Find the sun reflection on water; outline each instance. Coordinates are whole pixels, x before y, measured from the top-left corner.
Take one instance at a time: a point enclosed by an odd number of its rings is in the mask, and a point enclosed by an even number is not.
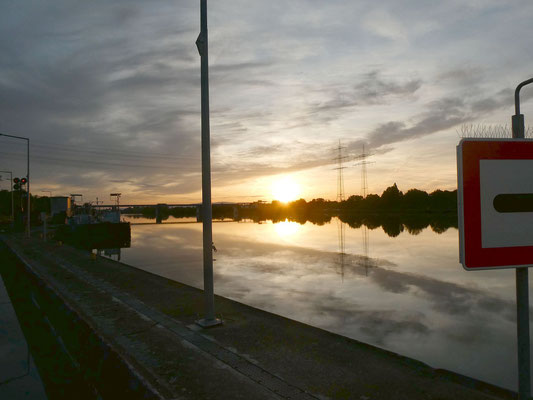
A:
[[[286,219],[285,221],[276,223],[275,222],[274,227],[276,232],[281,238],[285,238],[291,236],[292,236],[298,232],[300,228],[300,224],[296,222],[289,221]]]

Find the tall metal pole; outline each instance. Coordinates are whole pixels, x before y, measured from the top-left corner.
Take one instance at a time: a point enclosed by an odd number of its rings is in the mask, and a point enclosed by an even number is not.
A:
[[[14,213],[14,200],[13,185],[13,181],[12,172],[10,172],[10,177],[11,177],[10,181],[11,181],[10,185],[11,189],[11,204],[12,224],[13,227],[15,222]]]
[[[204,278],[205,312],[205,317],[196,323],[205,328],[221,324],[222,321],[215,317],[214,304],[213,254],[212,223],[211,182],[210,145],[209,97],[208,66],[208,40],[207,17],[207,0],[200,0],[201,27],[201,31],[196,42],[197,47],[201,57],[201,137],[202,159],[202,208],[203,230],[203,256]]]
[[[30,140],[31,139],[27,138],[27,237],[30,237],[30,202],[31,198],[30,189]]]
[[[26,137],[23,137],[12,135],[0,133],[0,137],[1,136],[9,137],[28,141],[27,142],[27,198],[28,196],[27,205],[27,227],[26,231],[28,237],[30,237],[30,181],[30,139]]]
[[[13,187],[13,180],[12,171],[0,171],[0,173],[9,173],[10,175],[10,182],[11,200],[11,211],[12,221],[14,224],[14,206]]]
[[[516,291],[517,313],[517,340],[518,362],[518,370],[519,400],[529,400],[531,395],[530,342],[529,315],[529,290],[528,267],[516,268]],[[521,88],[529,83],[533,83],[533,78],[519,84],[515,91],[515,115],[512,116],[512,137],[518,139],[523,139],[525,134],[524,114],[520,114],[520,104],[519,93]]]

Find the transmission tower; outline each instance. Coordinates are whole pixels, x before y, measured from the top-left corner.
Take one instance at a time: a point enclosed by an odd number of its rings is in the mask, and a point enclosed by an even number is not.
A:
[[[343,162],[349,157],[344,155],[343,154],[343,149],[347,148],[341,145],[341,141],[339,140],[338,146],[336,149],[338,153],[334,159],[337,163],[338,166],[334,169],[338,170],[337,189],[337,200],[339,203],[345,200],[344,189],[344,182],[343,171],[346,167],[343,166]]]
[[[366,153],[365,149],[365,145],[363,143],[363,148],[361,154],[355,157],[356,160],[360,160],[353,166],[361,165],[361,194],[364,199],[367,194],[368,189],[367,176],[367,165],[375,162],[366,161],[367,157],[374,155],[372,154]]]

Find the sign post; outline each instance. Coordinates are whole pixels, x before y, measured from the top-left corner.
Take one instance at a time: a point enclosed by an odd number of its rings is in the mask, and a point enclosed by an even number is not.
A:
[[[512,268],[516,268],[517,336],[518,376],[519,400],[530,399],[531,391],[528,267],[533,265],[533,140],[524,138],[524,115],[520,113],[519,92],[522,87],[533,82],[532,78],[517,86],[515,93],[515,113],[512,117],[513,139],[462,139],[457,148],[458,172],[458,205],[460,248],[460,260],[466,270],[474,270]]]
[[[517,312],[517,339],[518,361],[519,385],[519,399],[529,399],[531,395],[531,386],[530,341],[529,318],[529,290],[528,267],[516,268],[516,290]],[[512,116],[512,134],[514,139],[523,139],[525,135],[524,115],[520,113],[520,89],[524,86],[533,82],[533,78],[519,84],[515,91],[515,115]]]

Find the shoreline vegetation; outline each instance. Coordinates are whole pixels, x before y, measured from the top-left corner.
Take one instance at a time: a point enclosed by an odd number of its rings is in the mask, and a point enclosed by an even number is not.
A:
[[[334,216],[353,228],[359,228],[363,225],[370,229],[381,227],[390,236],[395,237],[405,230],[414,236],[429,226],[435,233],[444,233],[449,227],[457,228],[457,191],[437,190],[430,193],[416,189],[410,189],[404,195],[395,184],[385,190],[382,195],[370,194],[365,197],[354,195],[342,202],[327,200],[320,198],[309,201],[302,199],[286,203],[274,200],[270,203],[261,201],[243,204],[213,204],[213,220],[250,220],[257,223],[270,221],[274,223],[288,221],[304,224],[308,222],[318,225],[329,223]],[[168,207],[161,204],[159,214],[162,221],[169,218],[198,217],[196,207]],[[155,207],[133,207],[122,210],[124,214],[134,214],[153,219],[157,218]]]
[[[364,225],[370,229],[381,227],[390,236],[397,236],[405,230],[414,236],[427,227],[440,234],[451,227],[457,228],[457,191],[437,190],[430,193],[416,189],[411,189],[404,193],[400,191],[395,183],[386,189],[381,195],[370,194],[365,197],[353,195],[341,202],[319,198],[308,201],[301,199],[286,203],[274,200],[270,203],[259,201],[251,203],[213,203],[213,220],[249,220],[259,223],[268,221],[277,222],[289,221],[303,224],[309,222],[318,225],[329,223],[333,217],[337,217],[354,229]],[[198,217],[196,207],[171,207],[159,205],[159,217],[163,221],[169,218]],[[0,190],[0,221],[9,220],[11,209],[11,195],[9,191]],[[122,209],[123,214],[135,214],[152,219],[156,218],[156,207],[139,206]],[[38,215],[41,211],[49,212],[49,202],[47,197],[31,196],[32,215]],[[20,193],[15,198],[15,204],[20,203]]]

